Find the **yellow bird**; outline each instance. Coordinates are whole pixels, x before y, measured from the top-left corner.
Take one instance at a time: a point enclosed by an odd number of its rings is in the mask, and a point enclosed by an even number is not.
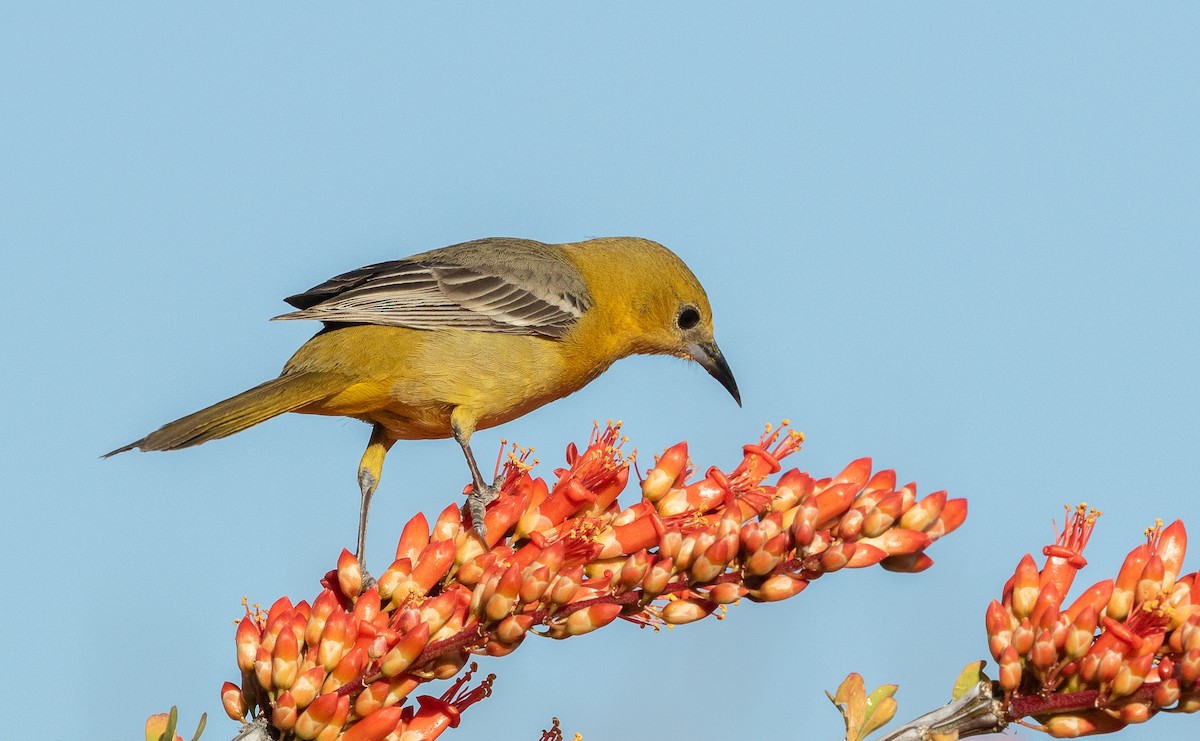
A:
[[[357,556],[363,562],[369,504],[380,478],[385,454],[397,440],[455,437],[466,457],[474,487],[469,498],[474,523],[482,530],[483,507],[496,496],[494,487],[485,483],[469,445],[472,432],[504,423],[580,389],[622,358],[634,354],[663,354],[696,360],[741,403],[734,376],[713,338],[712,311],[703,287],[683,261],[662,245],[640,238],[614,237],[557,245],[512,238],[493,238],[459,244],[353,270],[285,300],[299,310],[274,318],[320,320],[326,325],[294,354],[279,377],[171,423],[105,456],[131,450],[174,450],[225,437],[286,412],[352,417],[372,424],[372,433],[358,470],[361,501]]]

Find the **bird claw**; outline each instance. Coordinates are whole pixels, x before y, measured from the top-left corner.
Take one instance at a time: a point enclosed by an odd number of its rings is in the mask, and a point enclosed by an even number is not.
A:
[[[474,487],[468,496],[468,506],[475,532],[482,538],[486,536],[487,531],[484,522],[486,506],[498,498],[499,492],[495,485],[481,487]]]

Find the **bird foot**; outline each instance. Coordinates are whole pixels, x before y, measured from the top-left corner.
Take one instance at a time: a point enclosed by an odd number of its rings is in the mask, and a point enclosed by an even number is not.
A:
[[[365,555],[361,550],[356,553],[356,559],[358,562],[361,575],[362,589],[365,590],[376,584],[377,580],[369,573],[365,564]]]
[[[467,503],[475,531],[482,539],[487,531],[484,522],[486,506],[498,498],[499,494],[498,488],[494,485],[488,485],[481,488],[477,486],[472,488],[469,494]]]

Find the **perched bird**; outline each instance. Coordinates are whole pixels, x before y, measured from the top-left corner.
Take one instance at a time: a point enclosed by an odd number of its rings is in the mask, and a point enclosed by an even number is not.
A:
[[[454,245],[353,270],[285,300],[299,310],[274,318],[319,320],[326,325],[291,357],[279,377],[176,421],[104,456],[131,450],[175,450],[227,436],[286,412],[352,417],[372,424],[372,433],[358,470],[361,501],[357,556],[363,562],[369,504],[380,478],[384,457],[396,440],[455,437],[466,457],[474,487],[469,498],[474,524],[482,529],[483,507],[496,495],[494,487],[485,483],[469,444],[473,431],[502,424],[582,388],[621,358],[635,354],[665,354],[696,360],[741,404],[736,382],[714,339],[711,307],[701,284],[680,258],[658,243],[639,238],[619,237],[556,245],[515,238],[494,238]]]

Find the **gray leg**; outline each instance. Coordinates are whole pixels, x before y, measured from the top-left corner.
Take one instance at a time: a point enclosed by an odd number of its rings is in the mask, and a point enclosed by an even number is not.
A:
[[[380,480],[384,458],[395,441],[389,436],[381,425],[377,424],[373,427],[369,443],[360,463],[358,478],[361,494],[360,520],[359,525],[356,556],[366,578],[365,543],[370,503],[371,498]]]
[[[498,489],[493,485],[487,485],[484,481],[469,445],[470,433],[462,431],[458,424],[451,424],[455,439],[460,445],[466,457],[473,481],[473,488],[468,497],[468,505],[475,531],[482,539],[486,534],[486,528],[484,524],[485,506],[495,500],[498,496]]]

